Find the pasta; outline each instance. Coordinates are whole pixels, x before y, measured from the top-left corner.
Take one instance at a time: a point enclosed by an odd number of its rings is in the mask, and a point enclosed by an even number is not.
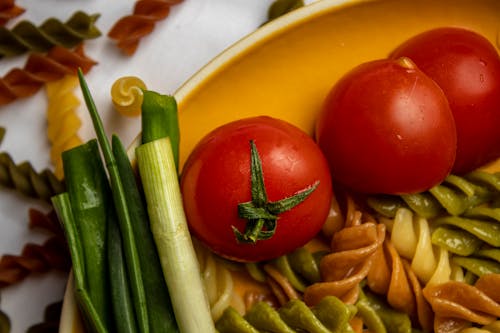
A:
[[[0,26],[4,26],[8,21],[14,18],[19,16],[25,12],[25,9],[17,5],[16,6],[15,0],[3,0],[0,4]]]
[[[135,53],[142,38],[150,34],[154,30],[156,22],[163,20],[169,15],[170,7],[179,3],[183,0],[138,0],[135,4],[133,14],[122,17],[112,26],[108,33],[108,37],[116,41],[117,47],[126,55],[130,56]]]
[[[62,301],[58,301],[47,305],[44,311],[44,316],[43,321],[37,324],[33,325],[29,327],[27,333],[48,333],[52,332],[55,333],[59,332],[59,325],[62,307]]]
[[[426,286],[423,291],[426,298],[430,303],[435,314],[434,327],[435,333],[448,333],[459,332],[470,326],[471,323],[482,325],[492,325],[500,316],[500,295],[498,292],[498,285],[500,282],[500,274],[491,274],[480,278],[474,286],[464,282],[452,281],[437,285],[430,286]]]
[[[223,315],[216,323],[216,328],[220,333],[231,332],[260,332],[264,331],[275,332],[318,332],[322,333],[339,332],[345,332],[349,325],[349,320],[352,318],[354,310],[333,296],[326,297],[314,307],[310,308],[302,300],[291,300],[277,310],[273,309],[267,302],[257,302],[243,317],[231,307],[225,310]]]
[[[78,85],[78,78],[72,75],[68,75],[59,80],[46,83],[47,107],[47,132],[49,141],[51,144],[51,150],[50,155],[51,161],[55,168],[55,176],[59,179],[63,179],[64,175],[61,153],[64,151],[70,149],[83,143],[78,135],[78,131],[81,126],[81,121],[76,112],[76,110],[80,104],[79,100],[73,92]]]
[[[76,46],[86,39],[93,39],[98,37],[102,34],[95,25],[96,20],[99,18],[99,14],[90,15],[78,10],[64,23],[55,18],[49,18],[38,27],[34,23],[27,21],[22,21],[17,24],[10,30],[0,25],[0,57],[9,57],[19,55],[29,51],[36,52],[45,52],[57,45],[66,48],[72,48]]]
[[[354,209],[354,204],[352,200],[349,200],[347,217],[344,228],[334,234],[331,243],[332,252],[326,255],[321,259],[320,266],[320,270],[322,278],[322,282],[315,283],[307,287],[304,293],[304,301],[309,305],[317,304],[325,295],[336,296],[346,303],[355,304],[359,294],[359,285],[367,276],[369,271],[375,254],[382,245],[385,237],[385,226],[382,224],[377,224],[374,220],[370,219],[363,221],[363,216],[359,210]]]
[[[34,94],[47,82],[58,80],[67,75],[75,75],[79,67],[83,73],[87,73],[96,63],[96,62],[84,54],[83,45],[79,45],[72,51],[60,46],[55,46],[45,55],[34,53],[29,56],[24,68],[15,68],[9,71],[4,77],[0,79],[0,106],[8,104],[20,98],[28,97]]]
[[[71,264],[65,242],[61,237],[53,236],[40,245],[31,243],[25,245],[20,255],[3,255],[0,261],[0,287],[5,287],[17,283],[25,278],[32,273],[36,272],[39,273],[45,272],[51,269],[56,269],[68,271]]]
[[[119,113],[125,116],[131,116],[129,117],[140,116],[143,98],[143,91],[146,87],[145,83],[137,77],[133,76],[127,76],[118,79],[113,84],[111,90],[111,96],[114,107]]]
[[[7,314],[0,310],[0,333],[10,333],[11,327],[10,319]]]
[[[271,5],[268,10],[268,22],[273,20],[291,11],[299,8],[303,6],[304,6],[304,2],[301,0],[275,0]]]
[[[29,197],[38,198],[47,201],[54,195],[63,192],[65,189],[64,183],[58,179],[50,170],[46,169],[41,172],[37,173],[29,162],[24,162],[19,164],[15,164],[10,155],[5,152],[0,152],[0,184],[6,187],[12,188]],[[3,135],[4,129],[0,131],[0,142]]]
[[[217,259],[213,253],[209,251],[196,241],[193,240],[205,288],[211,309],[212,317],[216,322],[222,315],[223,311],[231,305],[236,308],[241,312],[245,312],[243,300],[234,292],[233,278],[229,270]]]

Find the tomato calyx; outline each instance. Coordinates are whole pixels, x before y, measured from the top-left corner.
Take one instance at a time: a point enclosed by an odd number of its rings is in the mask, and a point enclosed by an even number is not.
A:
[[[293,195],[276,201],[269,201],[267,196],[262,168],[262,163],[256,146],[254,141],[250,139],[251,161],[251,194],[252,200],[250,201],[238,204],[238,213],[239,217],[247,220],[244,233],[240,232],[235,226],[232,226],[237,241],[241,243],[249,243],[253,244],[260,240],[265,240],[271,238],[274,234],[276,230],[279,214],[286,212],[304,201],[319,185],[319,181],[297,192]]]

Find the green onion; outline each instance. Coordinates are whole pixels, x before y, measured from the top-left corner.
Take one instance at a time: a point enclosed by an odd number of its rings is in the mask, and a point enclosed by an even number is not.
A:
[[[209,304],[205,294],[200,271],[188,228],[184,212],[175,163],[169,138],[163,138],[139,146],[136,150],[140,174],[146,198],[151,227],[160,258],[164,276],[168,287],[175,314],[180,331],[184,333],[206,333],[215,332],[214,324],[211,317]]]
[[[137,250],[140,258],[148,258],[139,261],[142,272],[151,333],[155,333],[178,332],[177,325],[170,300],[167,287],[164,280],[159,257],[149,225],[149,220],[146,209],[146,204],[136,181],[135,175],[125,149],[118,137],[112,135],[112,148],[125,192],[126,199],[129,204],[129,211],[132,227],[136,240]]]
[[[81,70],[79,70],[78,74],[83,95],[94,126],[103,155],[109,175],[113,198],[116,208],[121,233],[123,241],[123,245],[134,305],[140,332],[149,333],[149,326],[146,302],[146,298],[135,240],[129,214],[128,203],[124,194],[124,189],[122,185],[114,156],[112,153],[111,147],[104,131],[104,128]]]

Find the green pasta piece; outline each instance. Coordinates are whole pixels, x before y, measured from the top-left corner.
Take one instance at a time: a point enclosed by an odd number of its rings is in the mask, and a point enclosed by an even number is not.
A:
[[[245,263],[245,268],[247,272],[250,276],[253,279],[259,282],[266,282],[266,273],[259,267],[258,263]]]
[[[332,296],[327,296],[322,299],[312,310],[314,314],[323,324],[326,327],[333,333],[348,333],[353,332],[349,322],[356,313],[357,309],[355,306],[346,304],[336,297]]]
[[[362,303],[361,307],[368,306],[374,311],[380,319],[384,326],[387,332],[396,333],[411,333],[412,329],[411,320],[407,314],[393,309],[387,304],[372,293],[371,292],[361,293],[360,300]],[[378,325],[378,320],[372,319],[375,320],[374,324]],[[364,311],[368,311],[366,308]]]
[[[500,263],[500,248],[485,248],[476,252],[475,255],[480,256],[478,257],[483,257],[495,260],[496,262]]]
[[[466,231],[460,229],[452,228],[445,226],[440,226],[433,231],[431,238],[432,244],[439,246],[453,253],[464,256],[467,256],[472,254],[480,248],[483,243],[481,240]]]
[[[496,192],[500,192],[500,175],[498,174],[490,173],[482,171],[474,171],[470,173],[466,174],[468,175],[463,176],[470,181],[475,182],[473,183],[483,184],[491,188]]]
[[[302,246],[291,253],[287,255],[290,266],[292,270],[296,272],[311,284],[321,281],[321,273],[320,275],[318,257],[322,254],[318,252],[313,254],[308,251]]]
[[[291,327],[300,331],[301,330],[312,333],[328,333],[330,332],[321,322],[314,314],[310,308],[303,302],[299,300],[290,300],[285,306],[281,307],[278,311],[282,319]]]
[[[101,34],[100,30],[94,25],[100,15],[98,14],[89,15],[81,11],[77,11],[64,23],[55,18],[50,18],[45,21],[38,27],[33,23],[29,21],[21,21],[10,30],[4,26],[0,27],[0,58],[5,57],[10,57],[22,54],[29,51],[34,52],[46,52],[54,46],[59,45],[67,48],[71,48],[76,46],[84,40],[98,38]]]
[[[452,256],[452,262],[458,265],[471,272],[475,275],[480,277],[485,274],[500,274],[500,263],[491,260],[472,257]]]
[[[219,333],[258,333],[260,332],[256,329],[247,321],[232,307],[228,307],[223,313],[221,317],[216,323],[216,328]]]
[[[268,22],[273,20],[285,14],[301,7],[304,6],[304,2],[301,0],[275,0],[271,5],[268,10]]]
[[[406,205],[402,198],[398,196],[388,195],[375,195],[367,198],[367,205],[378,213],[382,215],[393,219],[396,215],[397,210],[401,208],[406,207]]]
[[[464,214],[464,216],[472,218],[485,219],[493,219],[499,222],[500,222],[500,208],[495,208],[483,206],[476,206],[478,207],[473,207],[467,210]]]
[[[428,190],[439,202],[446,210],[449,214],[454,215],[460,215],[469,207],[469,203],[467,197],[464,193],[455,191],[443,185],[438,185]]]
[[[446,217],[439,218],[434,221],[433,224],[438,226],[441,225],[452,225],[468,232],[485,242],[492,246],[496,247],[500,247],[500,223],[489,221],[485,221],[454,216],[444,216]]]
[[[408,206],[408,207],[419,215],[425,218],[430,218],[436,216],[442,212],[443,208],[439,202],[428,192],[422,193],[402,195],[400,196]]]
[[[287,279],[294,288],[300,292],[304,292],[307,286],[305,281],[297,274],[295,272],[290,265],[289,261],[288,256],[284,255],[277,258],[272,261],[274,265]]]
[[[286,324],[280,316],[278,312],[274,309],[266,302],[258,302],[245,314],[244,318],[256,329],[260,331],[268,331],[276,333],[294,333],[295,331]]]

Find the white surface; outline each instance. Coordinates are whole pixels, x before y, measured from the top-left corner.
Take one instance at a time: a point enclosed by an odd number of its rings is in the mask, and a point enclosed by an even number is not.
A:
[[[242,37],[255,30],[266,19],[267,9],[273,0],[187,0],[173,7],[168,18],[157,23],[154,32],[142,40],[136,53],[130,57],[122,55],[106,35],[113,23],[121,17],[132,12],[134,0],[17,0],[18,5],[25,8],[26,12],[15,20],[9,22],[8,27],[12,27],[16,22],[26,19],[39,25],[48,17],[56,17],[65,22],[76,10],[101,14],[96,24],[103,34],[100,38],[85,42],[85,53],[99,63],[85,76],[108,132],[119,134],[125,145],[129,144],[140,128],[140,118],[123,118],[112,109],[109,94],[110,87],[117,78],[128,75],[138,75],[151,90],[170,94],[212,58]],[[16,164],[29,159],[37,171],[51,167],[49,159],[49,145],[46,135],[46,101],[43,89],[34,96],[0,107],[0,125],[8,129],[0,150],[10,153]],[[29,278],[20,284],[0,290],[0,308],[12,318],[12,333],[26,332],[27,327],[42,320],[44,307],[49,303],[62,299],[66,275],[51,273]],[[5,188],[0,188],[0,254],[19,254],[24,244],[29,241],[41,244],[46,238],[46,234],[27,229],[28,209],[34,206],[47,212],[48,208],[36,200],[29,200],[13,191]],[[82,139],[87,140],[95,136],[83,102],[79,111],[83,124],[79,134]],[[0,60],[0,75],[5,75],[11,68],[24,66],[27,55]]]

